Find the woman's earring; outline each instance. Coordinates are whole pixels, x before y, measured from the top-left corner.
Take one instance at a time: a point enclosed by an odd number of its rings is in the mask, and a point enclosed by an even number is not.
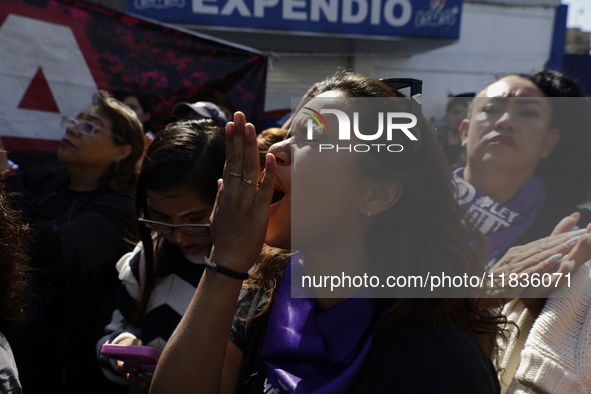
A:
[[[118,174],[119,168],[120,159],[118,159],[115,166],[115,174]]]
[[[369,210],[367,214],[368,217],[372,216],[371,215],[371,211]]]

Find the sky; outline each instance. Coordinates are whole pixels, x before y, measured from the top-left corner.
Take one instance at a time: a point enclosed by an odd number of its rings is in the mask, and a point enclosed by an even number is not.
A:
[[[569,4],[567,19],[567,28],[579,27],[582,31],[591,32],[591,0],[562,0],[563,4]]]

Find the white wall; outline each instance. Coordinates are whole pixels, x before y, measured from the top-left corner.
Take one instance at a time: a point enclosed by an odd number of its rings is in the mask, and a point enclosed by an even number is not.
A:
[[[457,43],[425,53],[405,58],[394,57],[377,59],[354,58],[354,70],[369,73],[379,78],[392,77],[405,77],[424,80],[423,95],[429,97],[446,97],[450,94],[455,94],[478,91],[502,74],[513,72],[528,72],[542,67],[549,58],[552,38],[555,8],[551,7],[513,7],[468,3],[464,2],[460,32],[460,38]],[[442,108],[426,109],[432,113],[443,112]]]
[[[326,57],[292,58],[285,57],[274,63],[274,70],[268,72],[266,110],[289,108],[291,97],[299,97],[315,82],[339,68],[351,67],[355,71],[364,72],[380,78],[393,77],[417,78],[424,81],[423,95],[427,97],[446,97],[450,94],[478,91],[501,74],[512,72],[527,72],[542,67],[549,57],[553,30],[555,7],[521,7],[501,6],[478,3],[464,3],[459,41],[454,44],[410,57],[385,57],[377,58],[359,57],[351,59]],[[428,112],[434,115],[442,113],[445,100],[425,100],[425,106]]]
[[[272,62],[273,67],[268,69],[265,108],[266,111],[291,108],[291,98],[296,97],[301,98],[306,91],[315,83],[334,73],[339,69],[348,69],[348,59],[341,57],[282,57]]]

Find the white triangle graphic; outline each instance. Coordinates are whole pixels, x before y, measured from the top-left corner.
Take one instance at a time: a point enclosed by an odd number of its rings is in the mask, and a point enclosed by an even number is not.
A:
[[[17,108],[37,71],[41,66],[61,114],[70,116],[78,114],[91,104],[91,95],[98,90],[96,84],[73,33],[69,26],[47,22],[10,13],[0,28],[0,119],[2,126],[1,136],[7,136],[40,139],[60,140],[64,133],[60,126],[60,114]]]

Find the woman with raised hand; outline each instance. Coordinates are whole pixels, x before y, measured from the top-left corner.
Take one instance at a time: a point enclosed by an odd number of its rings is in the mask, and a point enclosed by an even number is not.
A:
[[[13,350],[19,366],[21,380],[25,393],[52,393],[77,392],[87,384],[98,385],[101,378],[94,353],[99,323],[102,308],[112,308],[117,281],[114,265],[120,256],[130,249],[127,239],[132,239],[134,224],[133,217],[132,188],[136,178],[134,167],[142,153],[144,144],[142,127],[135,113],[128,107],[101,91],[93,96],[92,104],[75,118],[63,117],[61,122],[66,131],[56,154],[61,165],[45,164],[27,171],[11,171],[5,154],[0,155],[0,171],[5,172],[7,188],[16,194],[12,197],[13,206],[22,210],[30,225],[35,243],[30,264],[39,272],[33,283],[34,311],[30,320],[25,325]]]
[[[450,172],[436,146],[432,131],[425,124],[418,147],[409,144],[404,134],[398,133],[388,142],[384,133],[380,142],[406,144],[405,154],[372,151],[361,155],[333,151],[329,156],[318,151],[320,143],[334,142],[335,119],[327,116],[328,130],[314,127],[313,141],[306,139],[308,114],[297,114],[288,139],[271,147],[264,174],[258,187],[258,156],[254,127],[238,112],[227,128],[227,160],[212,220],[213,246],[208,266],[189,307],[162,354],[152,384],[152,393],[313,392],[356,393],[401,391],[406,393],[445,392],[499,392],[495,370],[488,356],[500,331],[501,317],[478,309],[476,300],[463,298],[373,298],[370,288],[341,298],[328,298],[322,291],[319,297],[291,298],[290,275],[303,269],[308,273],[330,272],[331,265],[340,272],[357,273],[375,265],[402,272],[421,271],[432,264],[442,270],[460,267],[470,273],[479,257],[479,233],[462,220],[464,214],[455,201]],[[394,97],[397,93],[373,78],[347,72],[325,80],[303,111],[348,107],[354,97]],[[241,285],[259,257],[263,241],[272,246],[300,250],[287,263],[284,257],[255,266],[251,281]],[[389,109],[399,112],[408,111],[408,106],[391,103]],[[238,315],[235,319],[236,305],[242,291]],[[369,294],[371,298],[350,298]],[[361,115],[360,125],[368,120]]]
[[[105,344],[147,345],[162,350],[188,306],[204,270],[204,257],[209,256],[211,245],[209,221],[217,192],[217,180],[222,176],[225,159],[225,141],[222,128],[210,120],[174,122],[162,131],[148,149],[136,186],[136,209],[139,219],[138,227],[140,242],[133,251],[122,257],[117,266],[122,283],[117,304],[110,323],[106,328],[107,335],[98,342],[97,351]],[[114,381],[127,384],[138,390],[147,391],[151,380],[151,374],[100,355],[100,363],[106,376]]]

